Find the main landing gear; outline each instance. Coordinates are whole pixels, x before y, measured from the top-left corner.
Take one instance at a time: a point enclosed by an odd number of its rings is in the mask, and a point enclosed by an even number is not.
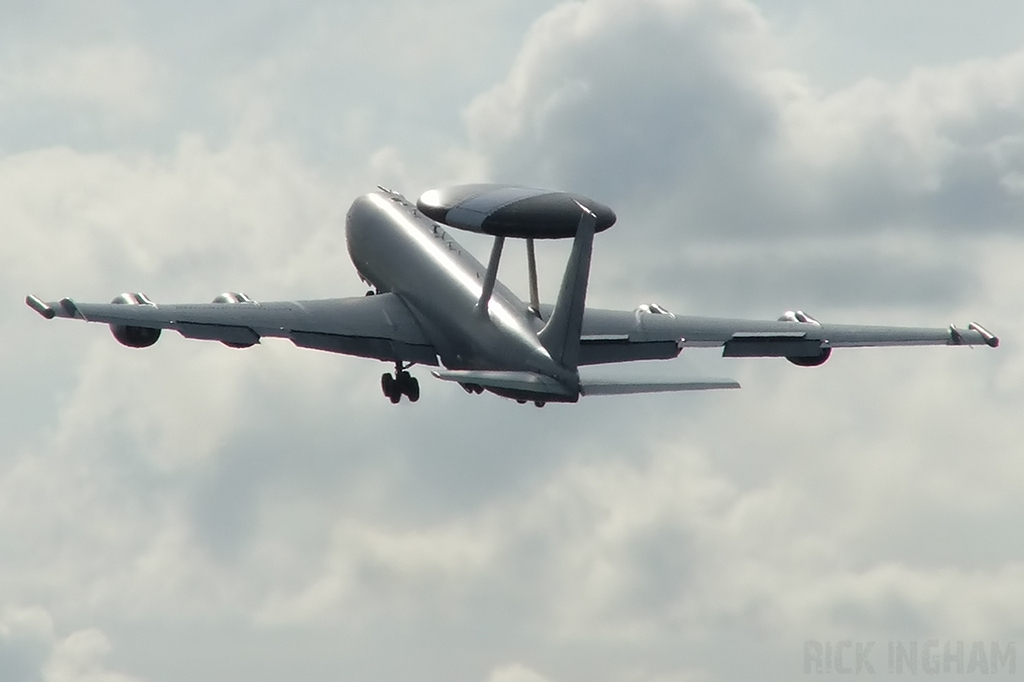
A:
[[[381,378],[381,385],[384,395],[394,404],[399,403],[403,394],[412,402],[419,401],[420,391],[418,380],[410,375],[401,364],[397,364],[394,377],[389,373],[384,373]]]

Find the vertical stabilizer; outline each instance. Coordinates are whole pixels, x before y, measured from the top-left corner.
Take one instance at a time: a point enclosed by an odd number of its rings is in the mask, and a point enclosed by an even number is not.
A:
[[[575,237],[572,250],[553,311],[546,325],[539,333],[539,339],[555,361],[565,368],[576,371],[578,363],[582,323],[597,216],[584,206],[576,202],[582,213]]]

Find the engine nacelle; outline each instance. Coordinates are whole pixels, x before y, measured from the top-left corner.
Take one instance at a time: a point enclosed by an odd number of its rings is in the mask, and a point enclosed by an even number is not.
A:
[[[795,357],[787,357],[786,359],[795,365],[803,367],[814,367],[822,365],[829,359],[832,351],[831,347],[824,347],[819,354],[815,356]]]
[[[212,302],[216,304],[255,304],[255,301],[243,293],[235,292],[225,292],[215,297]],[[227,347],[238,349],[248,348],[254,346],[256,342],[249,342],[243,343],[239,342],[221,341]]]
[[[143,348],[151,346],[157,342],[161,334],[162,329],[133,326],[119,325],[110,325],[111,332],[116,340],[123,345],[132,348]]]
[[[124,346],[134,348],[143,348],[151,346],[157,342],[161,334],[162,329],[128,325],[120,325],[110,324],[110,329],[115,339]],[[126,305],[156,305],[142,293],[124,293],[112,299],[111,304]]]

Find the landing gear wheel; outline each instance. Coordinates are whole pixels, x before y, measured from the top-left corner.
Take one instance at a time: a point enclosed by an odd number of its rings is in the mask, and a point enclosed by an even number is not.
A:
[[[381,379],[381,386],[383,394],[395,405],[400,401],[402,393],[401,384],[389,373],[383,373]]]
[[[409,399],[413,403],[417,402],[420,396],[420,389],[418,380],[416,378],[406,375],[409,379],[405,383],[403,392]]]
[[[420,388],[418,380],[412,376],[399,365],[396,369],[394,377],[389,373],[384,373],[381,377],[381,386],[383,394],[394,404],[399,403],[403,395],[407,396],[411,402],[417,402],[420,396]]]

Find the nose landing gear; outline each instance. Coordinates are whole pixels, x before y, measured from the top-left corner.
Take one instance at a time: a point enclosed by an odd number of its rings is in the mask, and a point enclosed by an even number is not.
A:
[[[394,404],[399,403],[403,394],[412,402],[417,402],[420,396],[420,390],[418,380],[410,375],[401,364],[397,364],[394,377],[389,373],[384,373],[381,378],[381,386],[383,394]]]

